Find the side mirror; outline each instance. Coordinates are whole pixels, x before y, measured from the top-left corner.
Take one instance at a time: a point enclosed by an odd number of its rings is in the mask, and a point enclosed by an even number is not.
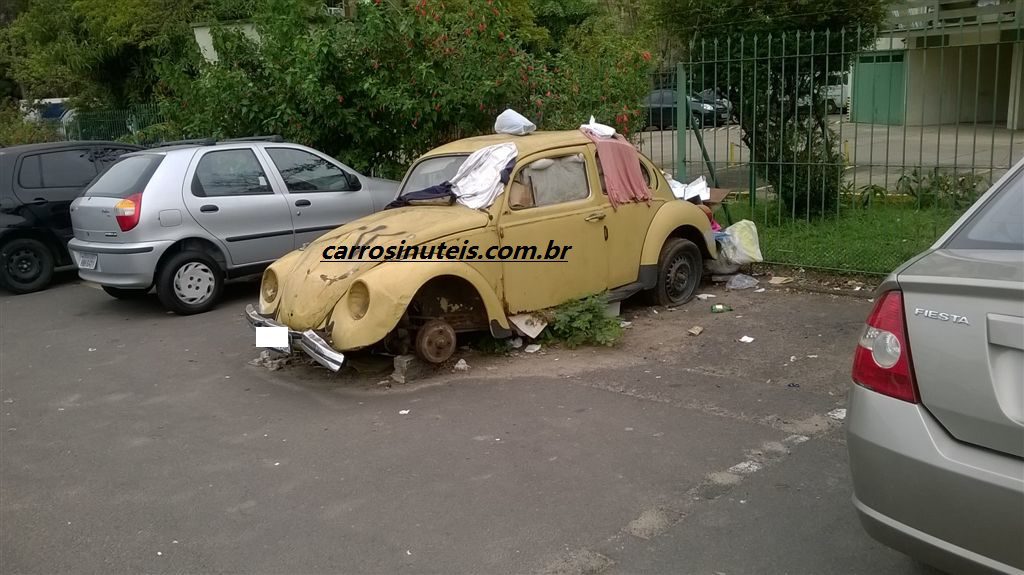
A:
[[[358,177],[351,173],[345,172],[346,177],[349,191],[358,191],[362,188],[362,184]]]

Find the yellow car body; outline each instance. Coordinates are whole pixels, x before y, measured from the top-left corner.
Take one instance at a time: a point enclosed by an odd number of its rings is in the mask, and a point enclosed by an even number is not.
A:
[[[646,158],[637,154],[652,194],[652,201],[612,206],[603,190],[603,178],[596,160],[594,144],[580,131],[534,133],[528,136],[493,135],[463,139],[438,147],[417,160],[405,178],[403,190],[419,164],[437,158],[465,156],[483,147],[509,142],[516,144],[519,154],[509,183],[490,208],[474,210],[460,204],[409,206],[381,211],[346,224],[276,261],[264,273],[257,310],[250,310],[250,321],[257,325],[287,326],[293,335],[309,333],[317,342],[302,347],[316,357],[314,348],[326,344],[341,353],[371,346],[406,328],[413,330],[431,317],[444,320],[456,332],[488,329],[496,338],[514,334],[509,316],[552,307],[570,300],[605,292],[615,301],[644,289],[657,289],[659,260],[667,241],[677,237],[697,245],[703,258],[717,256],[708,218],[696,205],[675,198],[662,172]],[[455,261],[358,261],[325,259],[324,250],[330,246],[393,246],[438,245],[443,242],[449,246],[478,245],[481,252],[492,246],[536,245],[542,251],[552,242],[571,248],[562,262]],[[578,190],[579,199],[552,204],[527,207],[515,204],[520,171],[541,159],[583,159],[587,190]]]

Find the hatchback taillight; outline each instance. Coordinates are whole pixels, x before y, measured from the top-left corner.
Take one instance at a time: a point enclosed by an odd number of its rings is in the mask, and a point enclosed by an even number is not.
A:
[[[916,403],[920,400],[913,374],[911,356],[904,315],[902,293],[898,291],[889,291],[880,297],[868,319],[855,353],[852,376],[855,383],[879,393],[909,402]]]
[[[120,200],[115,206],[115,217],[122,232],[126,232],[136,227],[139,222],[141,210],[142,193],[137,193]]]

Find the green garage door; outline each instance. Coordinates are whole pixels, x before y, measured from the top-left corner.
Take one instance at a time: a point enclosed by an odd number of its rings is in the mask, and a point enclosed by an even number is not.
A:
[[[857,122],[896,125],[901,125],[904,119],[905,81],[905,65],[903,52],[880,52],[860,56],[857,61],[852,100],[852,121]]]

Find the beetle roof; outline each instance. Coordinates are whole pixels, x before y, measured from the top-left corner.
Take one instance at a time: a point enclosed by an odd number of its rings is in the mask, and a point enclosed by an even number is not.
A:
[[[590,144],[591,140],[578,129],[568,131],[539,131],[526,136],[519,136],[504,134],[494,134],[461,139],[438,147],[425,154],[423,158],[444,155],[471,153],[488,146],[505,143],[515,143],[520,157],[526,156],[549,149]]]

